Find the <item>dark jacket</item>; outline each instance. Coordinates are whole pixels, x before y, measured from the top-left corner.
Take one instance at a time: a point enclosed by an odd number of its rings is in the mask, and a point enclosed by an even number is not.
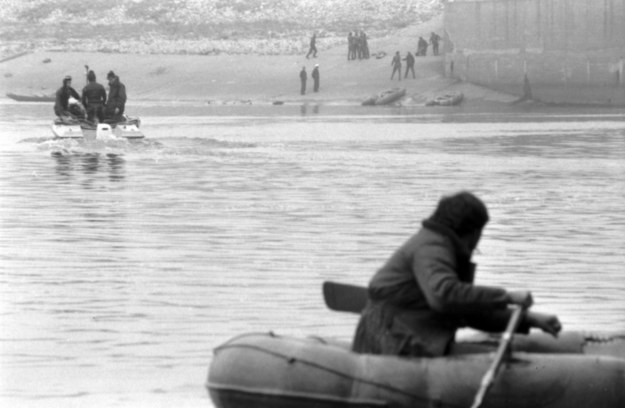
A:
[[[109,94],[108,97],[107,110],[114,110],[115,108],[119,108],[121,114],[124,111],[127,98],[125,84],[121,83],[118,76],[116,76],[110,84]]]
[[[313,70],[311,75],[315,82],[318,82],[320,78],[319,71],[319,70],[316,66]]]
[[[423,356],[440,356],[448,353],[458,328],[466,326],[490,332],[501,332],[506,328],[511,312],[507,308],[507,295],[503,288],[473,285],[475,266],[470,259],[470,253],[463,245],[453,231],[426,219],[421,230],[400,247],[374,276],[369,285],[370,302],[363,312],[354,340],[354,351],[366,353]],[[518,331],[527,332],[529,328],[523,323]]]
[[[69,108],[69,98],[74,97],[78,102],[81,99],[79,94],[70,86],[61,86],[56,92],[55,96],[55,100],[54,111],[57,116],[63,116]]]
[[[83,88],[82,93],[82,102],[85,107],[92,106],[102,106],[106,104],[107,96],[104,86],[96,82],[90,82]]]

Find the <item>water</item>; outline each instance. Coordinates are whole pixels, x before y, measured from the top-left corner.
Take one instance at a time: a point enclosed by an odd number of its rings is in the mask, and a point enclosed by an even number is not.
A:
[[[324,279],[364,285],[391,252],[417,229],[441,195],[461,189],[471,189],[485,200],[492,214],[477,255],[479,283],[533,290],[537,310],[558,313],[566,330],[606,331],[625,330],[625,115],[614,111],[533,111],[490,114],[463,111],[328,107],[270,107],[136,106],[149,139],[141,143],[49,141],[49,105],[3,103],[0,121],[0,219],[1,405],[27,407],[194,407],[211,405],[203,386],[214,346],[240,333],[269,331],[296,336],[318,335],[350,338],[357,316],[327,311],[320,293]]]

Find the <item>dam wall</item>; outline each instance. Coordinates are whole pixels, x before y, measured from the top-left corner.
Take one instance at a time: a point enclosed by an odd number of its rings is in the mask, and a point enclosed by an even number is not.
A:
[[[625,105],[625,0],[445,0],[443,47],[446,75],[455,78],[528,98],[555,103],[619,105]]]

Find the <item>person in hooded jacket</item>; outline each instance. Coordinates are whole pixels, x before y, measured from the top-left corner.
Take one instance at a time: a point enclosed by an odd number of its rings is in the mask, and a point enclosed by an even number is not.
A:
[[[107,95],[104,86],[96,82],[96,75],[91,69],[87,74],[88,84],[83,88],[82,95],[82,101],[87,113],[87,119],[92,122],[96,116],[100,122],[104,122],[104,113],[103,109],[106,103]]]
[[[488,221],[488,212],[483,202],[470,192],[463,191],[441,199],[434,213],[422,223],[422,228],[399,248],[373,277],[368,286],[369,301],[362,313],[354,338],[352,349],[360,353],[429,357],[487,351],[474,349],[454,341],[456,330],[466,326],[489,332],[503,332],[513,312],[509,305],[531,306],[533,300],[530,291],[508,291],[502,287],[474,285],[475,264],[471,263],[471,256],[478,243],[485,225]],[[526,334],[532,327],[536,327],[556,337],[562,326],[556,315],[526,311],[517,331]]]
[[[117,121],[121,118],[124,112],[127,98],[125,85],[120,81],[119,77],[112,70],[107,74],[107,78],[109,85],[109,89],[108,100],[105,109],[105,118]]]
[[[72,79],[70,75],[65,76],[62,82],[62,86],[56,91],[55,97],[54,112],[58,117],[62,118],[73,117],[70,111],[69,102],[70,97],[74,98],[78,101],[80,101],[80,96],[75,89],[71,85]]]

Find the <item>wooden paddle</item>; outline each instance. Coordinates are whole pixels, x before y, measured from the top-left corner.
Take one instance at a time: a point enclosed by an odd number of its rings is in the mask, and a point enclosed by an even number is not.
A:
[[[519,325],[524,308],[520,306],[514,306],[515,309],[509,321],[506,329],[501,338],[495,357],[488,370],[483,377],[478,391],[470,408],[478,408],[482,405],[484,398],[495,380],[513,337],[513,335]]]
[[[328,308],[335,311],[339,311],[357,313],[361,313],[367,303],[368,297],[368,292],[366,287],[354,285],[325,281],[323,284],[323,290],[324,300]]]

